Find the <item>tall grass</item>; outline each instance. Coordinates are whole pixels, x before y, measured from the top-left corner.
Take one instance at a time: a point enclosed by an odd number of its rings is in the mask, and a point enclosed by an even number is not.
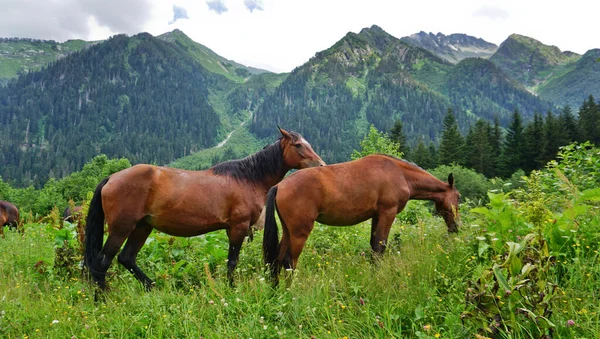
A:
[[[161,338],[391,338],[409,337],[428,338],[455,338],[472,337],[478,332],[476,323],[462,321],[461,314],[466,310],[465,293],[467,282],[476,278],[487,264],[487,259],[478,255],[477,240],[481,231],[467,211],[463,212],[463,226],[460,233],[448,235],[442,219],[430,215],[422,204],[413,204],[393,225],[386,255],[379,259],[371,258],[369,246],[370,222],[351,227],[335,227],[316,225],[300,258],[297,271],[275,289],[271,287],[263,267],[261,249],[262,233],[258,231],[253,242],[244,244],[236,274],[236,288],[229,288],[226,277],[226,234],[219,232],[193,238],[172,238],[155,232],[139,254],[138,263],[158,284],[152,292],[145,292],[133,276],[114,261],[107,278],[111,290],[95,299],[96,291],[77,274],[69,275],[54,268],[56,231],[48,224],[26,224],[24,234],[6,230],[4,239],[0,239],[0,338],[125,338],[138,337]],[[552,319],[557,327],[557,337],[596,337],[600,330],[598,295],[600,288],[600,268],[596,249],[588,248],[594,255],[567,266],[561,288],[564,297],[556,303]],[[567,326],[567,320],[573,320],[573,326]]]

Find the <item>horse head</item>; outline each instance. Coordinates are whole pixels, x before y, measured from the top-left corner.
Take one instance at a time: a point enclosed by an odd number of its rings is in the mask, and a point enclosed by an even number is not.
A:
[[[298,133],[294,132],[289,132],[283,129],[279,128],[279,130],[282,136],[280,143],[285,164],[288,168],[301,169],[311,167],[324,166],[325,162],[320,157],[313,149],[311,145]]]
[[[454,185],[454,179],[451,172],[448,177],[448,184],[446,188],[442,193],[438,195],[438,199],[435,200],[435,206],[437,211],[439,215],[443,217],[446,223],[448,228],[448,232],[458,232],[458,222],[460,219],[458,210],[459,204],[460,194]]]

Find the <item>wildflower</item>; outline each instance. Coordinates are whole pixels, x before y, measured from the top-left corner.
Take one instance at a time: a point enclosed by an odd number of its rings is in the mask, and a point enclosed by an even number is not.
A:
[[[54,319],[51,323],[51,325],[58,324],[59,322],[59,321],[55,319],[55,321]]]
[[[567,326],[570,327],[575,325],[575,324],[574,320],[570,319],[567,321]]]
[[[433,336],[436,338],[440,338],[441,336],[441,334],[439,333],[437,333]]]
[[[429,331],[431,328],[431,326],[429,325],[424,325],[423,328],[425,331]]]
[[[361,297],[360,296],[359,301],[360,305],[364,305],[365,303],[364,299]]]
[[[214,301],[213,300],[209,300],[209,304],[213,305],[214,303]]]

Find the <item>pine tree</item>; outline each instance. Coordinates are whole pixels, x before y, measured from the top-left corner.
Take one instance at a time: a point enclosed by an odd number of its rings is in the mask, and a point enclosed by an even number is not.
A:
[[[576,118],[575,117],[570,106],[566,105],[561,112],[559,119],[559,124],[558,124],[561,128],[560,144],[563,146],[569,144],[578,139],[579,131]]]
[[[492,176],[493,166],[492,160],[493,154],[490,143],[490,139],[488,134],[489,124],[480,119],[470,129],[466,139],[466,159],[465,163],[467,167],[469,167],[482,174],[488,177]]]
[[[599,144],[600,138],[600,108],[598,104],[596,104],[595,100],[591,94],[586,101],[585,99],[579,111],[579,121],[580,141],[591,141],[592,143]]]
[[[409,152],[409,148],[406,142],[406,137],[404,134],[403,129],[403,125],[401,120],[396,120],[393,127],[392,128],[389,133],[389,139],[399,144],[398,151],[400,153],[404,154],[408,154]]]
[[[540,114],[536,112],[534,115],[534,120],[526,126],[523,132],[523,170],[527,172],[541,168],[545,161],[545,155],[544,150],[547,144],[546,139],[544,120]]]
[[[523,131],[522,118],[519,111],[515,110],[513,114],[511,123],[508,128],[502,150],[500,161],[501,175],[506,178],[511,176],[516,170],[523,168]]]
[[[547,111],[546,118],[544,125],[545,144],[541,167],[551,160],[555,158],[558,152],[560,146],[562,146],[560,138],[561,131],[558,125],[559,121],[555,118],[551,111]]]
[[[439,149],[439,163],[443,165],[448,165],[452,163],[460,164],[460,165],[464,164],[464,144],[465,144],[463,136],[459,133],[458,125],[452,110],[449,108],[443,122],[444,126]]]
[[[429,149],[425,144],[422,137],[420,137],[418,142],[416,146],[412,149],[409,160],[415,163],[421,167],[425,169],[429,169],[435,167],[436,163]]]
[[[502,132],[498,116],[494,116],[494,126],[489,125],[488,132],[489,142],[492,154],[492,168],[490,171],[490,177],[495,177],[501,175],[501,172],[499,168],[500,159],[502,148]]]

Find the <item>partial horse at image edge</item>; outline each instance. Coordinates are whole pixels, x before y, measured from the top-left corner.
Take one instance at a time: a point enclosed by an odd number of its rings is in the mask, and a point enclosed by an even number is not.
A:
[[[136,257],[153,229],[175,236],[190,237],[226,228],[229,240],[228,265],[228,280],[233,285],[233,274],[244,239],[261,214],[268,189],[280,181],[291,168],[299,169],[326,165],[300,134],[280,129],[281,138],[257,153],[240,160],[233,160],[218,164],[205,171],[189,171],[149,165],[137,165],[114,174],[99,183],[91,201],[86,223],[84,263],[91,277],[102,290],[106,288],[106,273],[113,259],[123,244],[126,244],[117,259],[149,290],[155,283],[136,265]],[[108,238],[103,245],[104,221],[108,224]]]
[[[7,201],[0,201],[0,234],[3,234],[3,227],[8,226],[14,229],[18,229],[19,219],[19,213],[18,209],[14,204]]]
[[[370,246],[375,254],[382,254],[385,250],[391,226],[397,214],[401,212],[409,200],[430,200],[434,202],[437,211],[444,219],[450,232],[458,231],[458,207],[460,195],[455,187],[452,173],[448,177],[448,183],[441,181],[418,166],[397,158],[385,155],[370,155],[358,160],[299,171],[287,177],[268,191],[263,242],[263,254],[265,263],[269,265],[274,285],[278,284],[278,275],[282,264],[287,269],[295,269],[299,256],[312,229],[315,221],[326,225],[339,226],[348,226],[372,219]],[[282,228],[282,237],[280,242],[278,236],[278,228],[275,218],[275,210],[277,210]]]

